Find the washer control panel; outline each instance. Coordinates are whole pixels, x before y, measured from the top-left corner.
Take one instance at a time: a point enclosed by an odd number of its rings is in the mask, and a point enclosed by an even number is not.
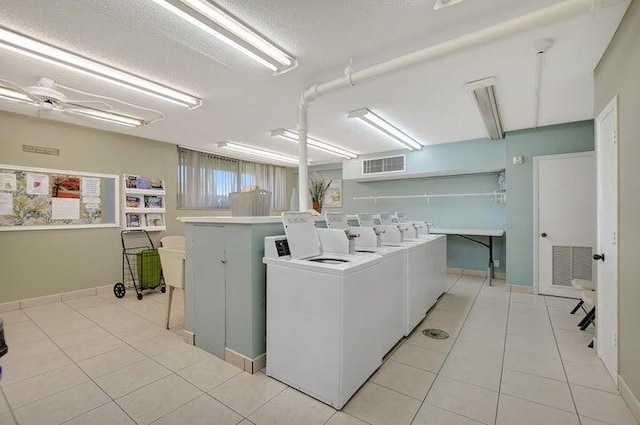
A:
[[[275,258],[290,257],[291,255],[287,237],[283,235],[281,236],[271,236],[265,237],[265,258]]]

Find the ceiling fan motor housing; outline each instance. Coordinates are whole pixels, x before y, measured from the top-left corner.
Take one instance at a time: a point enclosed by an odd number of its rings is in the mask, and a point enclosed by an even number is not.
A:
[[[66,96],[62,93],[57,90],[56,85],[54,81],[48,78],[42,78],[38,81],[38,85],[36,86],[29,87],[28,90],[31,94],[41,99],[45,103],[54,104],[67,102]]]

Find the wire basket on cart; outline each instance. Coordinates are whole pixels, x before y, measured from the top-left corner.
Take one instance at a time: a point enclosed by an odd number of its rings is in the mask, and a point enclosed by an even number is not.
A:
[[[137,230],[124,230],[121,232],[122,252],[122,281],[114,285],[114,295],[118,298],[124,297],[127,289],[135,289],[138,300],[141,300],[145,291],[160,289],[164,293],[166,289],[161,267],[159,254],[146,230],[141,229]]]

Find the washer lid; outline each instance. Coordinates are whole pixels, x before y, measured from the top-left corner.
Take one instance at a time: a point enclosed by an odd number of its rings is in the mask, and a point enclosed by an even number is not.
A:
[[[386,212],[382,212],[380,213],[379,214],[379,219],[381,224],[384,225],[393,225],[393,219],[391,214]]]
[[[312,215],[307,212],[283,212],[282,216],[285,233],[288,241],[291,257],[295,259],[303,259],[311,257],[316,257],[322,255],[322,251],[318,235],[315,226],[315,221]]]
[[[375,223],[374,219],[372,215],[367,213],[358,213],[357,216],[360,228],[361,227],[374,227]]]
[[[342,213],[332,212],[326,212],[325,216],[327,227],[331,229],[341,229],[348,230],[349,228],[347,219],[346,215]]]

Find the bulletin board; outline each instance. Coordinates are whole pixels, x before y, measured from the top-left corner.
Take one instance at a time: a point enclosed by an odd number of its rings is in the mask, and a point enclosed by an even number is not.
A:
[[[119,227],[119,175],[113,175],[41,168],[34,168],[0,164],[0,231],[71,229],[109,227]]]

